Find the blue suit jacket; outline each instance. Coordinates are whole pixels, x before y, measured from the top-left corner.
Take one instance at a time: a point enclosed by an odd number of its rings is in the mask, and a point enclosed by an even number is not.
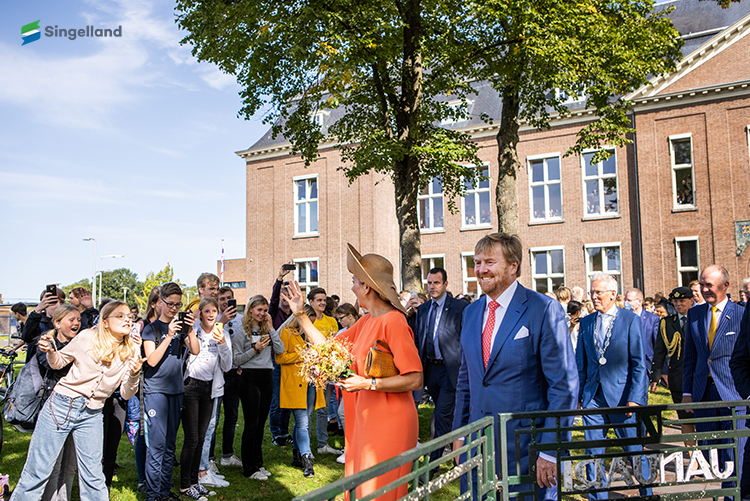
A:
[[[684,332],[685,344],[685,353],[683,363],[683,393],[692,395],[693,401],[702,401],[705,392],[708,376],[712,376],[719,394],[723,401],[742,400],[736,389],[729,364],[736,342],[740,335],[741,323],[745,308],[728,300],[718,321],[717,330],[712,348],[709,353],[708,344],[708,327],[706,320],[710,305],[705,303],[689,308]]]
[[[734,350],[730,362],[730,366],[736,389],[742,399],[747,399],[750,395],[750,308],[745,307],[741,322],[741,327],[738,340],[736,340]]]
[[[468,303],[447,296],[444,303],[437,332],[441,356],[444,361],[450,382],[455,390],[461,362],[462,349],[460,336],[461,332],[463,312]],[[419,307],[417,311],[415,325],[415,340],[424,366],[426,360],[425,343],[428,338],[432,342],[432,333],[428,331],[428,319],[432,301],[428,301]]]
[[[597,313],[588,315],[581,320],[576,355],[581,392],[580,399],[583,408],[587,408],[600,386],[608,407],[626,406],[629,401],[645,406],[648,381],[645,363],[640,317],[632,312],[618,308],[612,329],[610,343],[604,355],[607,360],[606,365],[600,365],[598,361],[600,357],[594,343]]]
[[[654,347],[658,333],[660,317],[643,309],[640,314],[642,331],[644,344],[644,348],[645,366],[648,372],[652,370],[652,366],[654,351]]]
[[[457,387],[453,430],[486,416],[493,416],[497,421],[497,414],[503,412],[526,412],[544,410],[567,410],[576,408],[578,392],[578,380],[573,349],[562,306],[555,300],[519,285],[498,329],[486,370],[483,363],[482,348],[482,324],[487,301],[486,296],[467,306],[464,311],[461,340],[463,352]],[[516,471],[514,429],[530,427],[530,420],[510,421],[508,430],[509,446],[508,457],[512,461],[508,471],[513,475]],[[523,435],[520,453],[522,474],[528,471],[528,435]],[[542,442],[554,442],[554,432],[539,437]],[[555,418],[549,418],[543,423],[545,427],[555,428]]]

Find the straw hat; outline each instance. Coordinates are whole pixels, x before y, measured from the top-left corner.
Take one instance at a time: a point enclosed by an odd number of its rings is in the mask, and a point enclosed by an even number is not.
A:
[[[347,265],[348,270],[363,282],[387,299],[396,308],[404,314],[405,310],[400,301],[397,289],[393,280],[393,265],[384,257],[377,254],[367,254],[363,256],[350,244],[348,244]]]

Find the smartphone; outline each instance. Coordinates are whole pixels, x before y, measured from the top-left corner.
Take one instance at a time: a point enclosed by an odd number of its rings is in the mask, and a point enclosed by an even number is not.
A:
[[[285,271],[293,271],[296,269],[296,265],[294,264],[285,264],[284,263],[283,268]]]
[[[229,308],[234,307],[236,310],[237,303],[236,299],[229,299],[227,302],[227,308]]]
[[[50,285],[47,285],[46,288],[46,292],[50,294],[56,299],[57,299],[57,286],[54,284]]]
[[[187,317],[188,313],[186,312],[178,312],[178,320],[182,322],[182,325],[179,334],[183,336],[188,334],[189,330],[189,326],[187,322]]]

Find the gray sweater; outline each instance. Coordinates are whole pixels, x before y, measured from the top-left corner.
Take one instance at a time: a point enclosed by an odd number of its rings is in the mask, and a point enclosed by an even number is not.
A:
[[[253,329],[252,338],[248,336],[243,328],[236,329],[232,337],[233,364],[238,367],[244,369],[272,369],[272,349],[277,354],[284,353],[285,349],[283,343],[275,330],[270,330],[271,343],[257,355],[253,349],[253,345],[259,338],[259,327],[254,325]]]

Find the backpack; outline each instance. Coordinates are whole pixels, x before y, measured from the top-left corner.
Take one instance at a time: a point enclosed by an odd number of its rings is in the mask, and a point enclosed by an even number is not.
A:
[[[3,412],[6,422],[13,425],[18,425],[27,429],[33,429],[36,423],[40,409],[54,389],[55,382],[41,375],[36,357],[32,357],[20,370],[15,383],[10,390]]]

